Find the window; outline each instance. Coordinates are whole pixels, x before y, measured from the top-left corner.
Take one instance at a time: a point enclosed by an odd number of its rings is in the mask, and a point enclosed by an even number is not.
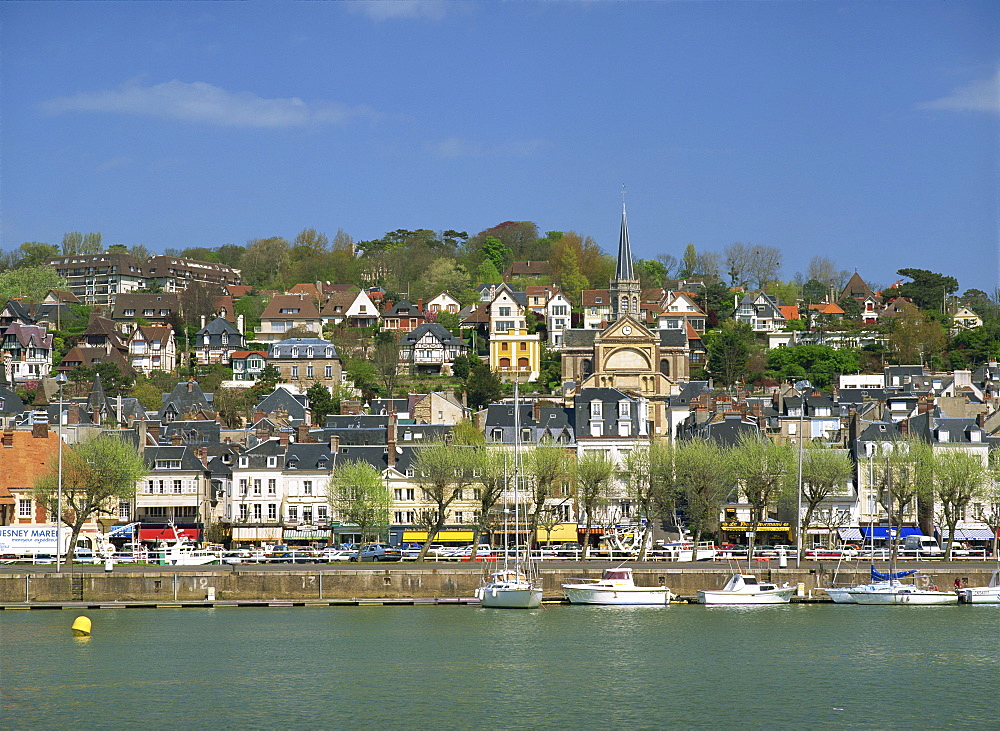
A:
[[[18,518],[31,518],[31,513],[32,501],[29,499],[19,499],[18,504]]]
[[[277,466],[277,457],[275,456],[268,456],[267,461],[267,466],[272,468]]]
[[[277,503],[268,503],[268,521],[273,521],[277,520]]]
[[[290,370],[292,370],[290,374],[292,378],[298,378],[299,374],[299,370],[297,365],[292,365]]]
[[[592,418],[600,418],[602,415],[602,402],[598,401],[592,401],[590,405],[590,414]]]
[[[396,501],[414,501],[415,490],[412,488],[396,488],[394,491]]]
[[[305,505],[302,509],[302,518],[303,522],[307,523],[311,523],[313,518],[313,507],[310,505]]]
[[[247,522],[249,518],[249,506],[242,502],[239,506],[239,518],[240,522]]]
[[[268,495],[276,495],[276,479],[268,479]]]
[[[325,368],[325,376],[323,376],[327,379],[331,379],[333,376],[333,369],[332,365],[326,365]]]
[[[155,460],[155,469],[159,470],[164,469],[181,469],[181,460],[167,460],[165,459],[161,460]]]
[[[254,521],[258,522],[262,521],[262,505],[259,503],[254,503],[253,508]]]
[[[182,481],[178,479],[179,480],[173,480],[173,491],[172,489],[173,494],[181,494],[182,490]]]
[[[240,479],[239,483],[240,489],[240,494],[245,496],[248,491],[248,479]]]
[[[298,506],[288,506],[288,520],[292,522],[298,522]]]
[[[325,524],[328,519],[328,509],[326,505],[317,505],[317,521],[321,524]]]
[[[511,317],[511,307],[499,307],[499,317]]]
[[[304,480],[303,483],[303,493],[306,495],[313,495],[313,482],[310,480]]]
[[[258,479],[253,479],[253,495],[261,495],[262,480]]]
[[[119,520],[130,520],[131,516],[131,503],[126,501],[119,501],[118,516]]]
[[[309,380],[314,378],[314,366],[312,365],[307,365],[307,371],[306,376]]]
[[[618,413],[620,417],[628,417],[630,414],[630,402],[626,401],[621,401],[618,405]]]
[[[602,303],[603,299],[601,296],[595,296],[594,301],[599,304],[600,303]]]

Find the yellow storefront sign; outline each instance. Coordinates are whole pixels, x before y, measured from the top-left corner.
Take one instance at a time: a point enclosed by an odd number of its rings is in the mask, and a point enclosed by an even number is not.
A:
[[[537,543],[562,542],[576,542],[578,539],[578,527],[576,523],[563,523],[553,527],[550,531],[542,527],[537,528],[535,538]]]
[[[474,538],[474,531],[441,531],[436,535],[435,540],[444,543],[459,542],[467,544],[472,542]],[[426,531],[404,531],[402,539],[405,543],[416,542],[422,543],[426,541],[428,535]]]

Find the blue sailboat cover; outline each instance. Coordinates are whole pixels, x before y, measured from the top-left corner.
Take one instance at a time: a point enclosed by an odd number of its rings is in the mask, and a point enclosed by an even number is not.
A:
[[[918,570],[911,570],[888,573],[882,573],[876,570],[876,569],[873,563],[871,566],[871,577],[873,582],[880,581],[888,581],[894,579],[898,579],[915,574]]]

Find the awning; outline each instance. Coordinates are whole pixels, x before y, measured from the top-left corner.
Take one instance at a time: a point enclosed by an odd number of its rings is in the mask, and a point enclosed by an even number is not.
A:
[[[994,536],[992,530],[987,525],[971,525],[967,526],[957,526],[955,536],[956,540],[993,540]],[[945,526],[941,531],[943,537],[947,539],[949,535],[949,530]]]
[[[107,538],[131,538],[133,535],[133,527],[132,523],[127,525],[113,526],[107,533]]]
[[[146,528],[141,527],[139,533],[140,540],[148,541],[159,540],[173,540],[175,536],[173,528],[168,527]],[[199,540],[201,533],[200,529],[178,527],[176,530],[178,534],[187,538],[195,541]]]
[[[862,526],[860,529],[864,538],[873,538],[883,540],[889,540],[889,526]],[[903,538],[913,535],[921,536],[923,534],[918,527],[903,526],[899,530],[899,535]]]
[[[839,535],[842,541],[857,540],[862,540],[863,536],[861,530],[856,527],[839,528]]]
[[[283,535],[284,539],[289,540],[327,540],[331,535],[330,531],[302,531],[289,529],[285,529]]]

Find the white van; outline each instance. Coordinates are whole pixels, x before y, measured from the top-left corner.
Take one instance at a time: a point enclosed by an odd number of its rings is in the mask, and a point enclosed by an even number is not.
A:
[[[902,547],[902,551],[919,558],[939,558],[943,557],[944,551],[932,536],[912,535],[905,538]]]

